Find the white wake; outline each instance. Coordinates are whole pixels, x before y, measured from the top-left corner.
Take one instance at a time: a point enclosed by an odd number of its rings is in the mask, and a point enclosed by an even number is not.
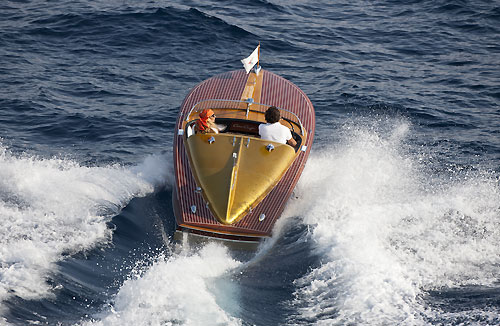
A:
[[[51,294],[51,289],[46,280],[54,270],[56,262],[62,259],[64,255],[92,248],[99,244],[110,240],[111,232],[106,226],[106,222],[134,197],[143,196],[170,183],[172,173],[168,163],[169,159],[163,155],[147,157],[142,164],[130,168],[117,165],[97,167],[83,166],[71,160],[54,158],[47,159],[27,156],[14,156],[0,144],[0,302],[14,294],[25,299],[37,299]]]
[[[428,307],[425,303],[426,290],[472,285],[491,286],[500,279],[500,252],[497,247],[500,242],[500,191],[497,177],[488,173],[451,171],[438,175],[426,170],[426,156],[409,152],[405,142],[411,127],[407,122],[395,120],[386,134],[367,126],[347,126],[338,145],[325,148],[313,154],[309,161],[296,190],[300,199],[287,209],[302,217],[304,221],[313,230],[311,236],[315,243],[316,254],[322,257],[322,264],[295,281],[296,291],[294,300],[290,303],[298,312],[288,320],[290,324],[340,325],[350,324],[369,325],[425,325],[428,321],[440,316],[443,312]],[[499,313],[466,311],[446,318],[454,318],[475,313],[486,322]]]
[[[110,326],[133,325],[184,325],[197,326],[226,325],[241,325],[241,321],[237,318],[232,316],[223,309],[218,301],[222,298],[227,302],[237,305],[239,301],[237,288],[233,290],[225,288],[223,293],[217,294],[214,283],[218,279],[242,264],[230,257],[226,247],[215,243],[210,243],[200,249],[187,249],[168,257],[161,257],[150,267],[133,275],[123,284],[110,306],[92,320],[84,322],[81,326]]]

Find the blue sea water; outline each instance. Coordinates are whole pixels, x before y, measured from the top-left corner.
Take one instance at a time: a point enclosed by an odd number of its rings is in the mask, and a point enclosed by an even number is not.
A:
[[[264,1],[130,1],[126,0],[66,1],[5,0],[0,5],[0,325],[499,325],[500,315],[500,4],[496,1]],[[315,140],[307,166],[271,238],[255,253],[236,252],[214,243],[195,248],[172,243],[175,225],[171,201],[173,180],[172,144],[175,120],[182,100],[194,85],[218,73],[242,68],[240,61],[261,42],[261,66],[296,83],[311,99],[317,114]]]

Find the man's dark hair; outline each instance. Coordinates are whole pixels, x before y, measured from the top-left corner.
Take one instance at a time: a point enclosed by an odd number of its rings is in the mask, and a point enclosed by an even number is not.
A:
[[[274,106],[272,106],[268,108],[265,113],[265,118],[268,123],[274,123],[279,121],[280,119],[280,113],[278,109]]]

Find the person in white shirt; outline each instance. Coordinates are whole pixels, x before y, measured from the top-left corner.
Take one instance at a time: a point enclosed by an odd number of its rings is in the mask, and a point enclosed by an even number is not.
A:
[[[293,138],[290,129],[280,123],[280,112],[275,106],[271,106],[266,110],[265,117],[267,124],[259,124],[259,134],[262,139],[264,139],[290,145],[290,146],[295,147],[297,143]]]

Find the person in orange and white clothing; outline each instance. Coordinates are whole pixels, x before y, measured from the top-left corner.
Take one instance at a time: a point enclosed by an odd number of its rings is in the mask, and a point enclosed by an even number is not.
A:
[[[209,109],[205,109],[199,114],[199,118],[196,122],[195,131],[197,133],[214,133],[218,134],[219,133],[219,129],[217,125],[215,123],[215,119],[216,117],[213,110]]]
[[[263,140],[264,139],[290,145],[290,146],[295,147],[297,143],[293,138],[290,129],[280,123],[280,112],[275,106],[271,106],[266,110],[265,114],[266,124],[259,124],[259,134]]]

